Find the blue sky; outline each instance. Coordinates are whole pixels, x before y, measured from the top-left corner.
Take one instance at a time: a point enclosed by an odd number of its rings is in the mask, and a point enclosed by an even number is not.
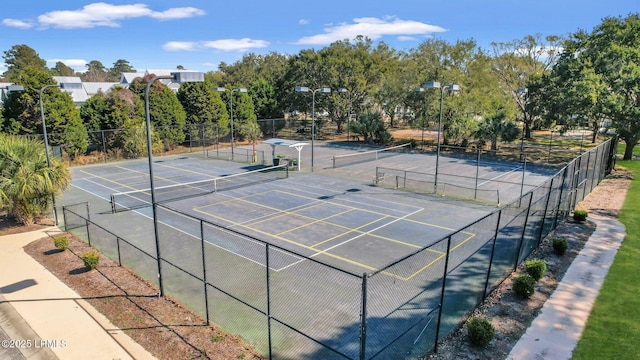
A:
[[[99,2],[72,0],[59,1],[41,0],[12,0],[0,6],[0,50],[5,51],[18,44],[25,44],[36,50],[51,68],[58,60],[79,71],[86,70],[85,64],[92,60],[99,60],[109,69],[117,59],[126,59],[137,71],[152,68],[175,69],[179,64],[188,69],[204,71],[216,70],[219,62],[233,63],[249,52],[264,54],[273,51],[284,54],[297,54],[301,49],[321,48],[337,40],[351,39],[360,34],[388,44],[399,51],[416,47],[427,38],[436,38],[452,42],[473,39],[483,48],[490,49],[490,42],[508,42],[529,35],[565,35],[581,29],[591,31],[605,17],[623,17],[640,11],[640,0],[343,0],[265,0],[225,1],[201,0],[139,0]],[[0,71],[6,71],[4,64],[0,64]]]

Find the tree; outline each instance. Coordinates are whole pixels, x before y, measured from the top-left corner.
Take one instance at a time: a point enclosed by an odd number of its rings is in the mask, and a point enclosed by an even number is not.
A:
[[[80,110],[81,118],[89,133],[90,138],[94,144],[104,144],[108,148],[122,148],[126,140],[127,133],[118,130],[125,128],[129,122],[139,124],[144,122],[144,110],[142,102],[138,97],[128,89],[120,87],[116,87],[107,94],[100,92],[89,99],[81,106]]]
[[[46,155],[42,142],[36,140],[0,133],[0,207],[6,208],[9,214],[22,224],[32,224],[47,211],[51,195],[59,194],[69,185],[71,178],[70,172],[64,162],[55,158],[50,159],[51,166],[48,166]]]
[[[93,60],[86,64],[87,70],[81,77],[82,81],[93,82],[103,82],[107,81],[107,70],[101,62],[96,60]]]
[[[163,143],[165,150],[173,149],[177,145],[183,142],[185,138],[184,128],[186,121],[186,114],[176,94],[170,89],[159,81],[155,81],[148,90],[149,110],[150,120]],[[144,92],[147,85],[156,75],[150,74],[143,79],[137,77],[132,83],[129,88],[144,101]]]
[[[568,94],[558,99],[564,106],[554,108],[559,111],[564,111],[563,116],[569,118],[578,115],[589,117],[592,123],[597,123],[602,119],[610,119],[620,137],[627,144],[623,158],[629,161],[632,157],[634,148],[640,140],[640,97],[638,85],[640,81],[640,39],[637,35],[640,31],[640,16],[636,13],[623,18],[605,18],[602,23],[590,32],[579,31],[572,35],[564,44],[564,50],[552,72],[553,78],[563,80],[570,79],[570,81],[552,81],[545,90]]]
[[[274,133],[285,127],[285,120],[274,120],[277,119],[281,119],[283,116],[278,104],[273,86],[263,79],[260,79],[252,84],[248,91],[254,105],[256,115],[258,120],[262,120],[271,119],[271,121],[259,121],[258,124],[262,133]]]
[[[482,143],[489,141],[491,145],[491,150],[497,150],[497,144],[498,140],[506,142],[511,142],[517,139],[520,132],[516,124],[512,121],[508,121],[505,111],[499,111],[494,114],[485,118],[479,122],[475,135],[476,138]]]
[[[8,69],[3,76],[9,80],[15,82],[13,78],[15,72],[31,67],[38,70],[46,71],[47,69],[45,60],[39,57],[39,56],[35,50],[26,45],[22,44],[23,45],[14,45],[11,49],[4,52],[3,58]]]
[[[177,95],[178,99],[182,105],[186,115],[186,123],[191,129],[190,135],[192,140],[197,140],[214,139],[215,136],[224,136],[228,134],[229,118],[225,105],[221,98],[220,93],[213,90],[213,86],[207,81],[203,82],[188,82],[181,85]],[[197,132],[193,133],[194,129]]]
[[[545,36],[544,40],[540,34],[526,36],[522,39],[504,43],[492,43],[493,54],[492,63],[492,69],[499,79],[501,87],[508,93],[519,108],[520,112],[527,115],[524,120],[525,132],[525,137],[530,139],[532,129],[535,123],[535,112],[528,109],[534,103],[518,92],[518,88],[528,88],[532,77],[541,76],[555,63],[562,47],[558,46],[563,39],[554,35]]]
[[[130,65],[128,61],[123,59],[120,59],[114,62],[113,67],[109,69],[105,80],[114,82],[119,81],[122,73],[134,72],[136,71],[133,66]]]
[[[263,134],[259,127],[257,123],[253,122],[249,122],[241,125],[239,132],[243,137],[251,141],[252,147],[252,152],[253,156],[252,158],[252,162],[257,162],[256,141],[261,138]]]
[[[368,112],[359,115],[357,121],[351,122],[350,127],[351,132],[362,136],[365,143],[370,144],[378,143],[377,144],[385,145],[391,141],[392,137],[388,130],[386,128],[382,119],[382,114],[379,112]]]
[[[75,75],[75,71],[73,69],[62,62],[58,61],[55,65],[56,66],[52,69],[52,73],[57,76],[73,76]]]
[[[55,85],[55,81],[47,71],[35,69],[32,66],[13,72],[14,82],[23,86],[25,91],[13,94],[8,98],[3,109],[3,116],[5,120],[2,126],[2,131],[12,134],[42,134],[42,117],[40,103],[40,90],[47,85]],[[42,93],[44,114],[50,145],[58,145],[66,147],[72,154],[81,153],[87,150],[87,137],[86,130],[80,117],[80,113],[69,94],[57,88],[48,88]]]

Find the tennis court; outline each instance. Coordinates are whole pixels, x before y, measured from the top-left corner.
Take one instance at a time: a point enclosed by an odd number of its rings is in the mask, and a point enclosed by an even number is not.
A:
[[[427,190],[444,186],[461,189],[468,187],[496,192],[505,203],[545,181],[553,170],[521,164],[441,156],[439,160],[437,185],[435,179],[435,156],[405,150],[379,155],[364,147],[349,147],[317,143],[314,172],[309,167],[309,146],[302,149],[302,171],[282,167],[270,168],[210,159],[192,154],[157,158],[154,162],[158,228],[155,237],[147,159],[74,168],[73,188],[64,194],[63,203],[91,202],[91,223],[86,229],[94,243],[113,250],[118,242],[102,228],[131,243],[116,251],[127,258],[126,262],[150,280],[161,272],[166,292],[230,332],[241,334],[264,353],[272,352],[283,358],[356,358],[361,346],[363,299],[367,299],[366,311],[368,356],[382,356],[395,351],[395,347],[412,348],[422,337],[434,338],[434,316],[440,306],[445,266],[467,275],[488,272],[469,258],[485,264],[490,262],[491,248],[486,246],[498,228],[505,244],[495,248],[496,259],[509,258],[524,231],[515,229],[522,221],[528,202],[506,209],[501,218],[493,206],[463,194],[467,201],[458,201],[449,196],[434,196]],[[361,159],[350,162],[339,156],[341,163],[335,169],[336,155],[361,153]],[[484,282],[472,283],[459,291],[476,291]],[[297,151],[285,148],[285,158],[296,158]],[[162,256],[157,265],[153,257],[157,249]],[[545,221],[532,216],[530,224]],[[273,344],[263,337],[265,333],[273,337]],[[466,305],[454,299],[448,304]]]
[[[480,205],[471,209],[459,205],[437,201],[424,197],[418,198],[365,184],[302,173],[288,173],[281,167],[266,171],[244,168],[232,169],[216,166],[217,161],[175,157],[155,163],[156,199],[181,213],[230,229],[302,255],[303,257],[284,255],[269,266],[276,271],[283,271],[296,266],[308,257],[356,274],[373,272],[396,260],[427,246],[487,213]],[[147,164],[143,162],[86,167],[75,173],[74,185],[105,199],[110,199],[112,209],[136,211],[137,216],[150,217],[150,192],[148,188],[148,177],[144,174]],[[176,215],[163,220],[170,228],[198,239],[200,235],[199,227]],[[213,238],[211,244],[258,263],[264,254],[241,249]],[[411,279],[425,269],[421,268],[413,271],[386,274],[402,280]],[[443,255],[433,251],[424,259],[427,265]],[[455,240],[461,245],[475,235],[468,233]]]

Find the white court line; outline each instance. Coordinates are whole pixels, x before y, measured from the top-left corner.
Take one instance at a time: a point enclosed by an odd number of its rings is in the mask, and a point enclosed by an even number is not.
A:
[[[523,170],[522,166],[518,166],[517,168],[513,169],[510,171],[496,176],[488,180],[478,184],[478,186],[481,186],[492,181],[502,177],[505,176],[509,175],[511,173],[516,171],[520,171],[522,168]]]
[[[378,227],[366,232],[361,233],[358,235],[326,249],[318,252],[308,257],[311,258],[324,253],[337,247],[345,244],[363,236],[367,235],[380,229],[390,225],[396,222],[404,219],[415,214],[424,210],[423,208],[405,215]],[[307,259],[302,259],[281,269],[284,270],[292,266],[302,262]]]
[[[207,241],[207,243],[218,248],[250,261],[263,267],[266,267],[266,265],[242,255],[223,247],[213,243]],[[203,240],[198,237],[185,231],[163,222],[159,222],[166,226],[200,241]],[[103,197],[90,191],[84,189],[74,184],[71,185],[81,190],[89,193],[93,195],[106,201],[111,201]],[[130,210],[148,219],[153,220],[153,218],[137,210]],[[267,242],[262,243],[249,239],[243,239],[246,241],[267,246],[265,244],[274,245]],[[216,227],[218,229],[236,236],[240,236],[237,234],[231,233],[227,231],[221,227]],[[285,268],[277,269],[269,267],[274,271],[279,272]],[[290,253],[284,253],[290,256],[300,258],[294,254]],[[283,252],[282,250],[278,249],[276,250]]]

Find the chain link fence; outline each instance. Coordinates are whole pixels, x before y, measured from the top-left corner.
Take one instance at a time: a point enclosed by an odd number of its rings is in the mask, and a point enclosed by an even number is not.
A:
[[[404,359],[418,357],[437,350],[438,341],[458,328],[464,320],[541,242],[613,168],[616,150],[616,139],[611,139],[576,158],[541,185],[471,224],[374,272],[356,274],[325,263],[313,254],[296,252],[186,214],[165,204],[156,204],[159,228],[155,251],[122,239],[91,221],[83,205],[63,206],[65,230],[73,232],[120,262],[159,284],[158,275],[168,294],[227,331],[239,334],[269,359]]]

